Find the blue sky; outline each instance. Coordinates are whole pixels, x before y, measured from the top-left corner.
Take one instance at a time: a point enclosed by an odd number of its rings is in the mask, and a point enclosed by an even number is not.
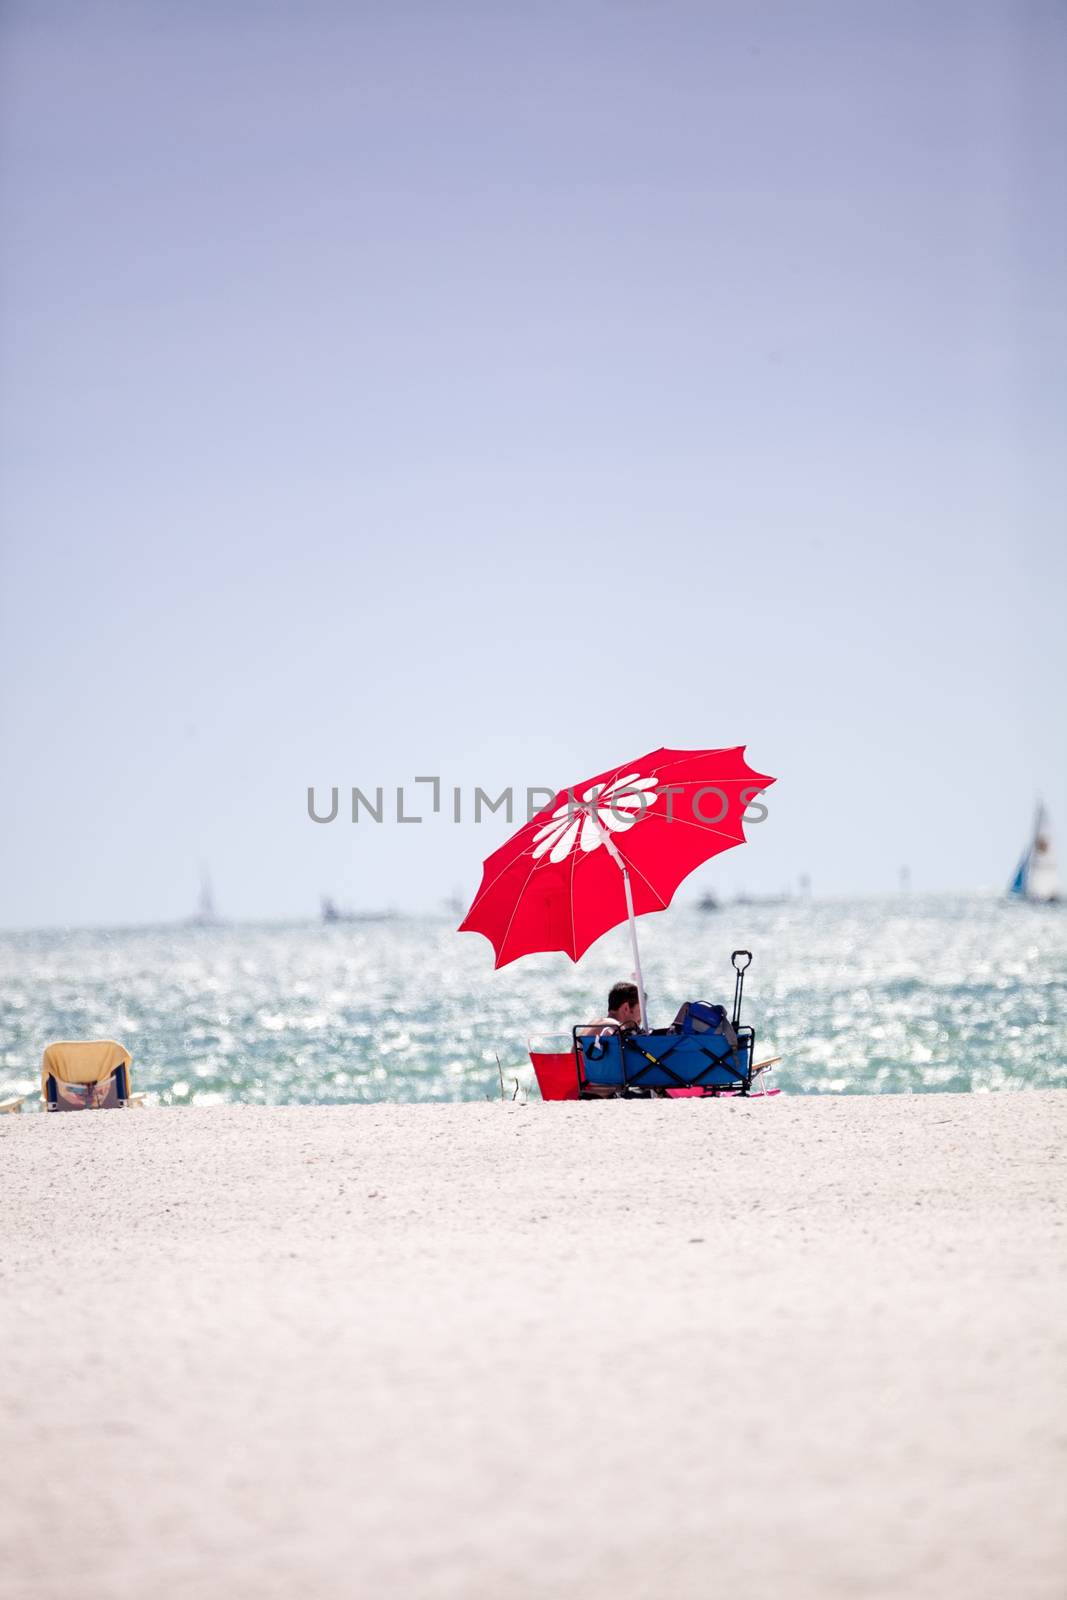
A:
[[[0,405],[1,925],[112,923],[183,915],[207,860],[222,909],[236,916],[314,914],[323,890],[352,905],[432,906],[455,888],[472,895],[504,823],[316,827],[306,819],[306,786],[395,786],[434,772],[449,786],[564,784],[659,745],[747,744],[753,765],[778,777],[769,817],[745,847],[702,870],[694,888],[777,890],[806,872],[826,894],[891,890],[905,862],[918,889],[999,885],[1011,871],[1039,791],[1067,833],[1064,739],[1064,124],[1065,12],[1055,4],[400,4],[380,5],[5,6],[0,23]]]

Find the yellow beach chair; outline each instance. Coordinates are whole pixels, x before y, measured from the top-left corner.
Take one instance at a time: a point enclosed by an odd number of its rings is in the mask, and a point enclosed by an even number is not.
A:
[[[43,1054],[41,1081],[44,1106],[47,1111],[67,1111],[128,1106],[132,1101],[131,1090],[130,1075],[131,1055],[121,1044],[106,1040],[56,1042],[47,1046]]]

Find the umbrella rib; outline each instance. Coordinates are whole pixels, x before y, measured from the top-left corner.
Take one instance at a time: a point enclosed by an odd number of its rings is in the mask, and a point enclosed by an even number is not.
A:
[[[738,838],[713,825],[691,819],[674,816],[668,819],[664,813],[650,812],[648,814],[649,818],[663,821],[665,825],[670,826],[681,824],[694,827],[699,831],[707,832],[728,840],[733,843],[743,843],[747,841],[743,833]]]
[[[726,753],[731,750],[745,748],[739,745],[732,747],[715,747],[710,750],[700,749],[693,751],[680,752],[674,761],[661,763],[658,770],[666,770],[696,756],[716,755]]]
[[[474,912],[481,900],[514,865],[526,853],[525,848],[521,853],[515,852],[495,875],[491,881],[480,886],[479,890],[466,915],[468,917]]]
[[[664,901],[658,890],[654,887],[641,870],[636,865],[633,861],[626,857],[628,869],[637,874],[656,899],[659,900],[661,909],[666,909],[669,902]]]
[[[738,784],[751,784],[754,778],[760,775],[753,774],[749,776],[718,778],[714,784],[709,784],[706,778],[694,778],[679,780],[676,784],[666,785],[660,785],[657,779],[657,791],[662,792],[663,788],[668,787],[675,789],[698,786],[711,790],[727,785]]]
[[[510,935],[511,928],[526,888],[536,868],[536,862],[531,867],[522,887],[515,899],[514,905],[497,954],[497,966],[505,949],[507,939]]]
[[[656,764],[656,772],[665,772],[682,763],[697,756],[726,754],[733,750],[743,750],[745,746],[736,746],[732,747],[718,747],[710,751],[701,750],[681,752],[674,761]],[[641,766],[641,761],[635,761],[632,765]],[[649,756],[654,756],[657,752],[650,752]]]

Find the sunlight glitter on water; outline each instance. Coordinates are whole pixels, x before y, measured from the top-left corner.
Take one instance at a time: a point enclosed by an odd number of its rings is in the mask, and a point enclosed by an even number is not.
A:
[[[567,1040],[571,1024],[602,1013],[610,982],[631,974],[626,930],[608,933],[575,967],[562,955],[532,957],[495,972],[488,943],[428,917],[381,924],[248,926],[0,935],[0,1096],[35,1092],[42,1048],[54,1038],[118,1037],[134,1053],[134,1086],[161,1103],[322,1103],[385,1100],[462,1100],[500,1094],[500,1078],[532,1083],[526,1043],[533,1034]],[[745,1019],[756,1027],[757,1056],[782,1055],[778,1084],[793,1093],[885,1092],[1043,1087],[1067,1084],[1067,911],[972,898],[737,906],[706,915],[685,907],[642,920],[641,941],[652,1022],[664,1025],[688,997],[731,1002],[730,951],[742,945],[755,953],[745,990]]]

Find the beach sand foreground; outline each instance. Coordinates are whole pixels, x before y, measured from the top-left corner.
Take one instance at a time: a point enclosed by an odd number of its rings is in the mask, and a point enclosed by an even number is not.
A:
[[[351,1600],[354,1596],[470,1600],[569,1596],[600,1600],[886,1597],[1062,1597],[1067,1573],[1067,1296],[1064,1291],[1066,1094],[860,1097],[728,1102],[189,1109],[1,1119],[3,1384],[0,1472],[5,1600]]]

